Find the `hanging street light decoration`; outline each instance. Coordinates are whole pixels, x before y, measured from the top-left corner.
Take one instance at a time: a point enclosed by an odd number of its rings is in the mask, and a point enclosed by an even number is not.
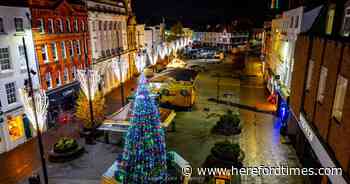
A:
[[[46,130],[46,125],[47,111],[49,103],[48,97],[44,91],[34,92],[34,94],[30,96],[26,90],[24,89],[19,89],[19,92],[21,100],[23,104],[23,106],[25,113],[33,126],[34,129],[37,130],[39,129],[40,132]],[[36,108],[33,107],[33,99],[35,102]],[[36,123],[35,116],[37,116],[37,126]]]
[[[125,62],[121,60],[117,61],[117,60],[113,62],[112,62],[111,66],[113,71],[114,71],[115,76],[117,77],[120,82],[125,82],[127,77],[129,67],[127,62]]]
[[[137,55],[135,61],[136,59],[136,67],[139,73],[141,73],[146,66],[146,58],[143,54],[139,54]]]
[[[97,71],[93,70],[85,70],[79,69],[81,70],[77,70],[77,78],[80,83],[81,87],[81,88],[84,93],[89,99],[89,100],[93,100],[98,90],[98,85],[100,81],[101,78]],[[90,91],[90,95],[89,93]]]

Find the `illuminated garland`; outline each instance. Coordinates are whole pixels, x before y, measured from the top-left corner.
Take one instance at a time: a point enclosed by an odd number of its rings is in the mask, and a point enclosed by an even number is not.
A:
[[[36,108],[36,112],[34,110],[32,101],[32,97],[30,97],[25,89],[19,89],[20,98],[23,104],[23,106],[25,113],[33,126],[34,129],[37,130],[37,128],[35,120],[35,113],[36,113],[39,127],[39,130],[42,131],[46,129],[46,125],[47,111],[49,103],[49,101],[45,92],[44,91],[34,92],[34,97]]]
[[[130,120],[131,124],[126,135],[124,148],[122,156],[117,162],[117,169],[115,173],[116,180],[120,183],[127,184],[166,184],[167,174],[166,149],[164,131],[160,125],[160,115],[157,104],[150,94],[147,81],[144,76],[141,76],[136,94],[132,111],[132,115]]]
[[[98,75],[98,71],[92,70],[85,70],[79,69],[81,70],[77,70],[77,78],[80,83],[81,88],[85,95],[89,98],[91,97],[91,100],[93,100],[98,89],[98,85],[100,80],[101,79],[99,73]],[[89,97],[89,85],[90,87],[90,93],[91,95]],[[91,81],[88,81],[89,80]]]
[[[129,67],[128,63],[123,61],[124,60],[119,61],[115,60],[116,61],[113,61],[111,65],[112,69],[113,70],[115,75],[118,79],[119,81],[124,82],[126,81]]]

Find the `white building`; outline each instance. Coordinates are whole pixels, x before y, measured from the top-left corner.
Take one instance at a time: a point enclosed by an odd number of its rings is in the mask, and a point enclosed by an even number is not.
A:
[[[161,25],[153,26],[147,26],[145,29],[145,45],[147,48],[148,49],[156,49],[157,46],[164,42],[164,29],[165,25],[163,24],[159,24]]]
[[[111,65],[112,61],[116,61],[119,60],[119,55],[121,54],[120,58],[122,62],[129,62],[128,54],[126,53],[128,49],[127,28],[127,23],[128,19],[127,10],[123,1],[101,0],[87,0],[88,8],[89,29],[91,41],[93,68],[99,71],[102,77],[100,85],[100,89],[104,94],[110,92],[114,88],[118,86],[119,82],[112,69]]]
[[[26,135],[26,132],[32,132],[29,124],[23,122],[23,113],[24,115],[22,104],[19,95],[19,89],[24,87],[25,81],[28,79],[27,74],[25,58],[25,50],[24,50],[22,38],[25,38],[26,47],[30,68],[37,73],[33,78],[33,82],[34,88],[38,89],[39,87],[37,68],[30,21],[26,16],[31,14],[29,8],[21,7],[14,7],[0,6],[0,99],[1,111],[3,111],[2,119],[3,121],[0,120],[0,153],[8,151],[25,142],[30,136]]]
[[[306,11],[304,7],[300,7],[290,10],[284,12],[282,16],[272,20],[272,42],[271,47],[270,56],[268,60],[268,66],[274,74],[278,76],[277,79],[279,84],[280,91],[282,91],[283,95],[289,96],[289,92],[291,85],[291,80],[294,62],[294,53],[296,41],[299,34],[308,31],[311,27],[321,9],[321,6],[308,11]],[[269,81],[268,84],[272,85],[277,81]],[[276,77],[271,76],[269,80],[275,80]],[[270,85],[269,89],[273,87]]]
[[[206,46],[218,47],[227,50],[232,48],[233,46],[237,45],[246,44],[248,41],[249,34],[246,32],[228,32],[224,29],[223,31],[198,31],[193,33],[193,39],[194,41],[203,45]]]

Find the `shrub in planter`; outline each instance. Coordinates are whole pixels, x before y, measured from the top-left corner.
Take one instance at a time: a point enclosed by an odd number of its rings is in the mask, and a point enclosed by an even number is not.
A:
[[[241,133],[240,120],[240,118],[238,114],[233,114],[231,110],[228,110],[226,114],[220,117],[219,121],[216,124],[212,129],[212,133],[217,134],[227,135],[227,136]]]
[[[79,143],[75,140],[70,138],[61,138],[54,144],[53,148],[49,153],[49,160],[52,162],[63,162],[72,160],[80,156],[84,153],[84,148],[78,144]]]
[[[242,167],[242,162],[244,158],[244,153],[240,148],[239,144],[233,144],[227,141],[222,141],[224,142],[219,142],[215,144],[213,148],[211,149],[211,153],[207,158],[204,164],[205,167],[220,167],[231,168],[232,166],[237,167]]]
[[[59,141],[54,144],[53,152],[54,151],[56,153],[64,153],[69,152],[77,148],[78,146],[78,144],[76,140],[69,138],[62,138],[58,140]]]

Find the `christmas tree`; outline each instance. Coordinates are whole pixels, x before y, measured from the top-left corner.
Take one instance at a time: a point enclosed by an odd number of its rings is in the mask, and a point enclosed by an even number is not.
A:
[[[133,106],[131,117],[131,124],[126,135],[124,149],[123,153],[118,162],[118,168],[115,174],[117,181],[124,184],[152,184],[156,183],[159,184],[166,183],[167,174],[165,141],[164,132],[160,125],[160,116],[158,108],[154,98],[150,96],[147,80],[144,76],[141,76]]]

